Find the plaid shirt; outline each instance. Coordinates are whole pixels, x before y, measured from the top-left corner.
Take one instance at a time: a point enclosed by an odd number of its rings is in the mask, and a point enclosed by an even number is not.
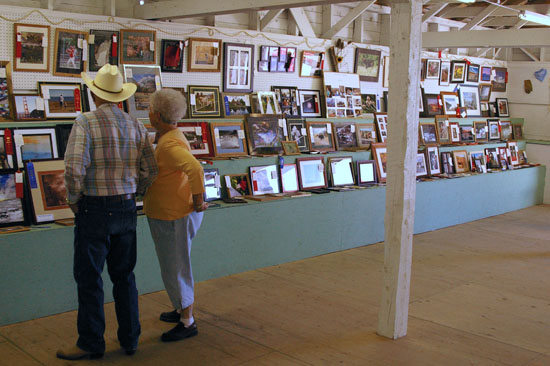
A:
[[[114,104],[102,104],[96,111],[82,114],[77,117],[70,134],[65,154],[65,180],[69,203],[76,203],[81,195],[98,196],[109,196],[133,193],[144,194],[146,189],[156,178],[158,171],[154,156],[154,152],[143,125],[122,111]]]

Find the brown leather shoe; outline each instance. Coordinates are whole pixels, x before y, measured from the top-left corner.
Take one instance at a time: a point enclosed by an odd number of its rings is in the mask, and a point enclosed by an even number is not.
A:
[[[95,359],[103,357],[103,353],[88,352],[82,349],[76,345],[63,349],[59,349],[56,354],[57,357],[61,359],[68,360],[93,359]]]

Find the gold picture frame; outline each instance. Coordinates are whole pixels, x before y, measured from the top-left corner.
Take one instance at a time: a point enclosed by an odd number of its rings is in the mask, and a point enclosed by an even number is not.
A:
[[[218,39],[194,38],[189,38],[188,62],[187,69],[188,72],[220,72],[221,66],[221,53],[222,41]]]

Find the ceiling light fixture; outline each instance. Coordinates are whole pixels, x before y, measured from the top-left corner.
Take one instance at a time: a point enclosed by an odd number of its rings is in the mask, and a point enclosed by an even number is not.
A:
[[[550,18],[549,16],[525,10],[523,10],[519,12],[518,17],[523,20],[548,26],[550,26]]]
[[[459,2],[466,3],[475,3],[476,0],[458,0]]]
[[[139,4],[140,6],[144,5],[145,1],[143,0],[139,0]]]

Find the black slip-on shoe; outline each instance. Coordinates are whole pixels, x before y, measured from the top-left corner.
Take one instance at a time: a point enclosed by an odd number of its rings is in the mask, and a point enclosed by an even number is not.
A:
[[[179,322],[175,327],[168,331],[162,334],[161,339],[164,342],[170,342],[177,341],[197,335],[198,331],[197,326],[195,322],[188,327],[185,327],[184,323]]]
[[[174,310],[170,312],[165,312],[161,313],[160,318],[161,321],[172,323],[176,323],[180,322],[180,313],[176,310]]]

